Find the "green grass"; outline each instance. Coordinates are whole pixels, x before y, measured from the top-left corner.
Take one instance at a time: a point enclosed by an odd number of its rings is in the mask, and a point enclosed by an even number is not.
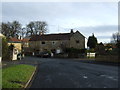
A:
[[[16,65],[12,66],[2,69],[2,88],[24,88],[24,86],[29,79],[35,69],[35,67],[30,65],[26,65],[20,64],[22,65]]]

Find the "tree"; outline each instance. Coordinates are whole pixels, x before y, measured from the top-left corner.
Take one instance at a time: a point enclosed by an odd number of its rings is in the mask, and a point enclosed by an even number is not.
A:
[[[13,37],[17,37],[17,39],[20,34],[21,29],[21,25],[18,21],[14,21],[12,22],[8,22],[6,23],[2,22],[1,26],[2,28],[1,33],[3,34],[8,38]]]
[[[43,21],[33,21],[29,23],[26,27],[27,32],[26,35],[28,36],[35,35],[39,35],[43,34],[47,32],[47,23]]]
[[[1,28],[2,26],[1,33],[7,37],[10,37],[9,29],[10,31],[10,29],[7,23],[3,23],[2,21]]]
[[[120,39],[120,33],[118,32],[114,33],[113,33],[111,42],[117,44],[117,43]]]
[[[9,50],[7,40],[6,38],[2,38],[2,59],[5,60],[9,59]]]
[[[115,32],[117,33],[113,33],[111,42],[117,46],[115,47],[117,47],[119,52],[117,53],[120,53],[120,32]]]
[[[120,52],[120,32],[116,32],[118,33],[114,33],[112,37],[113,37],[114,42],[118,50],[118,51],[117,54],[118,52],[118,57],[120,60],[120,54],[119,56]]]
[[[10,51],[14,51],[13,50],[15,46],[12,44],[10,44],[9,49]]]
[[[11,36],[14,37],[18,37],[20,34],[21,28],[21,24],[17,21],[13,21],[11,24],[11,32],[12,30]]]
[[[97,43],[97,39],[94,35],[94,34],[91,36],[89,36],[87,44],[87,45],[90,49],[94,48],[93,49],[96,47]]]

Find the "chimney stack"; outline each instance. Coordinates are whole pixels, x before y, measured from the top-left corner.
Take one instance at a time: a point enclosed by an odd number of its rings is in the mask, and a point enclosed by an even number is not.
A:
[[[70,33],[74,33],[72,28]]]

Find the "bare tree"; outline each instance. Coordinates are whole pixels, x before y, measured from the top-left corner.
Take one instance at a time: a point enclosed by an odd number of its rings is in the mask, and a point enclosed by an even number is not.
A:
[[[6,23],[2,22],[1,27],[2,27],[1,32],[3,34],[8,38],[9,38],[11,34],[10,33],[10,28],[8,24],[9,23]]]
[[[120,33],[118,32],[114,33],[113,33],[111,42],[116,44],[119,40],[120,42]]]
[[[21,29],[21,25],[18,21],[14,21],[11,23],[11,27],[12,35],[10,36],[14,37],[18,37],[20,35],[21,31],[22,27]]]
[[[18,37],[20,34],[21,29],[21,25],[18,21],[14,21],[12,22],[8,22],[6,23],[2,22],[1,27],[2,27],[1,32],[3,34],[8,38],[13,37]]]
[[[38,35],[43,34],[47,32],[47,23],[43,21],[33,21],[29,23],[26,27],[27,32],[26,35],[29,36],[34,35]]]

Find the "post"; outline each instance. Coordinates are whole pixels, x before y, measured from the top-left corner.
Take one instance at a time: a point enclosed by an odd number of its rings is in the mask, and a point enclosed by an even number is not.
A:
[[[2,37],[0,37],[0,65],[2,61]]]

